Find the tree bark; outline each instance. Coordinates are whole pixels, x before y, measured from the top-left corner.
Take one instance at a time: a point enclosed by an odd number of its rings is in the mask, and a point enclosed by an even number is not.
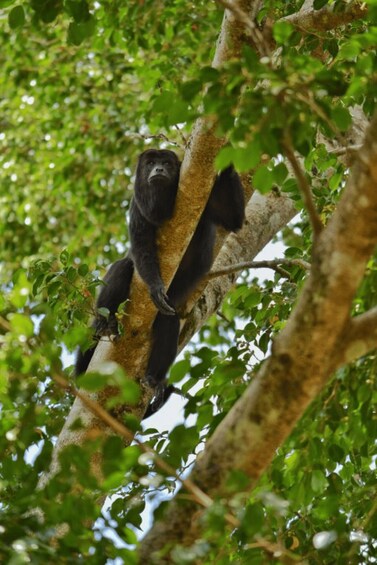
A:
[[[367,14],[368,8],[364,2],[356,1],[352,1],[345,4],[343,11],[335,11],[333,6],[328,5],[319,10],[314,10],[312,0],[305,2],[300,11],[285,17],[282,20],[290,23],[302,32],[326,31],[334,29],[338,27],[346,25],[355,20],[363,18]]]

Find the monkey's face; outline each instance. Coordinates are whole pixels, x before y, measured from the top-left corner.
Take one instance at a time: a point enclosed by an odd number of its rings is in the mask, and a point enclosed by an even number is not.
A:
[[[144,177],[148,184],[154,186],[167,185],[174,186],[178,183],[180,163],[176,155],[172,151],[164,150],[148,150],[141,155],[139,163],[139,166],[144,174]]]

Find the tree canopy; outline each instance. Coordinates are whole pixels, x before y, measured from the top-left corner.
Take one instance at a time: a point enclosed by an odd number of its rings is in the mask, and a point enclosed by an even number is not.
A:
[[[4,563],[246,563],[374,563],[376,552],[376,425],[377,265],[375,251],[377,232],[376,0],[366,2],[335,0],[267,0],[169,1],[0,0],[1,65],[0,172],[1,189],[0,350],[1,461],[0,556]],[[187,304],[180,336],[182,354],[171,369],[169,379],[185,398],[184,421],[173,421],[175,394],[169,401],[166,420],[158,429],[139,422],[152,393],[138,385],[150,344],[149,332],[156,312],[141,281],[136,277],[123,321],[123,334],[117,343],[101,342],[88,374],[75,381],[72,366],[75,349],[89,345],[95,300],[107,267],[129,249],[127,222],[137,156],[148,146],[175,150],[183,161],[175,218],[162,228],[159,242],[164,279],[168,285],[199,219],[216,172],[232,163],[241,175],[248,200],[245,228],[227,237],[219,231],[214,270]],[[262,262],[254,259],[269,241],[279,242],[279,256]],[[146,506],[153,515],[147,528],[142,515]],[[270,269],[271,277],[258,276],[260,266]]]

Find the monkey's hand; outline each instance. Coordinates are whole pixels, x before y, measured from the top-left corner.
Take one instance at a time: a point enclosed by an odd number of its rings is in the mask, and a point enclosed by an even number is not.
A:
[[[169,299],[165,291],[165,288],[161,285],[159,285],[154,287],[150,288],[150,292],[151,298],[155,305],[162,314],[167,315],[174,315],[177,313],[171,304],[169,303]]]

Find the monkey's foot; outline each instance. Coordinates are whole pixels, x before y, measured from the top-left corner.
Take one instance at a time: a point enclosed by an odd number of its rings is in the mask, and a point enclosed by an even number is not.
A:
[[[159,409],[163,407],[171,395],[175,391],[175,387],[171,385],[166,385],[164,382],[156,384],[154,383],[152,378],[147,376],[144,381],[151,387],[154,388],[154,396],[147,409],[142,419],[144,419],[156,413]]]
[[[110,315],[108,319],[103,316],[98,316],[95,321],[95,334],[98,336],[112,336],[112,341],[114,341],[120,337],[118,322],[115,316]]]

